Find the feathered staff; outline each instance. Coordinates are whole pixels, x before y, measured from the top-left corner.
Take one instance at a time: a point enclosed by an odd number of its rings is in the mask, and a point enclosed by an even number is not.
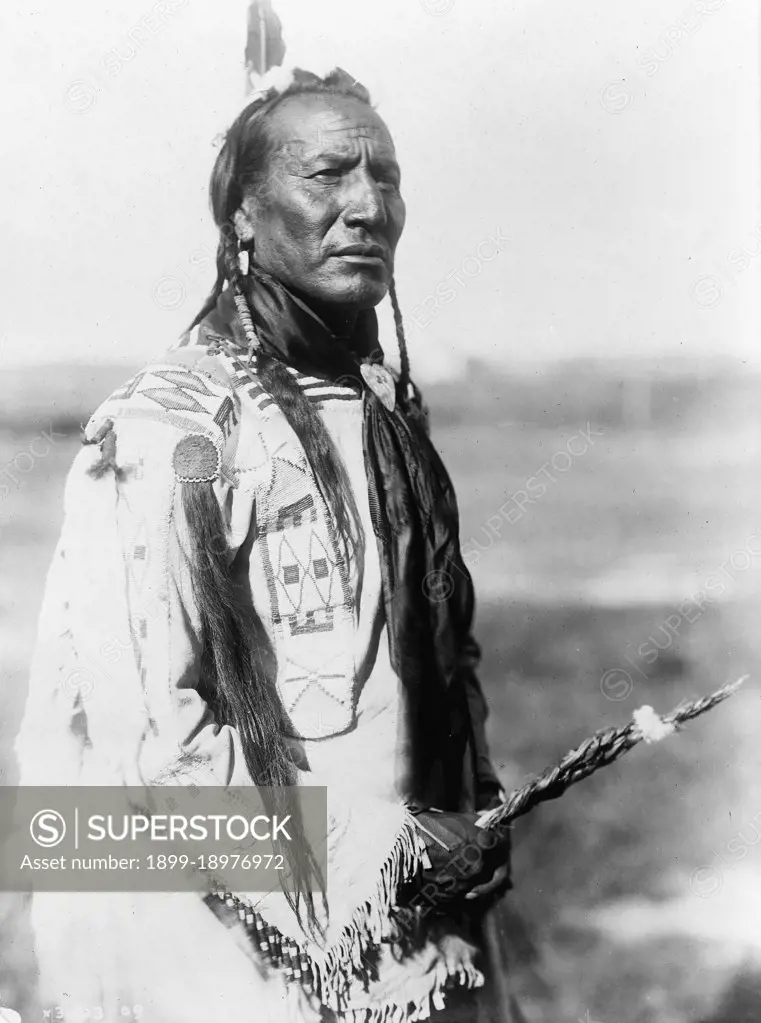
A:
[[[558,798],[572,785],[618,759],[641,741],[651,743],[673,733],[684,723],[705,713],[733,694],[747,680],[745,676],[723,686],[707,697],[691,702],[685,702],[661,719],[648,705],[635,712],[633,720],[621,728],[610,728],[598,732],[575,749],[566,754],[559,763],[511,794],[502,805],[481,815],[478,821],[479,827],[496,830],[528,812],[539,803]]]
[[[744,676],[721,687],[709,696],[690,702],[684,702],[662,718],[649,706],[644,706],[635,712],[631,721],[626,726],[598,731],[564,756],[558,763],[516,790],[497,808],[483,812],[476,822],[484,831],[484,848],[488,847],[500,831],[509,827],[510,823],[541,803],[560,797],[569,787],[615,761],[642,741],[650,744],[676,732],[683,724],[707,712],[735,693],[748,677]],[[491,966],[490,972],[495,983],[495,993],[505,1020],[520,1018],[510,992],[503,983],[503,973],[509,952],[506,936],[494,911],[487,912],[484,922],[485,950]],[[420,922],[439,902],[436,881],[428,885],[425,903],[415,898],[411,906],[399,907],[395,914],[400,942],[417,934]],[[448,881],[459,868],[455,857],[441,873],[440,904],[447,904]]]

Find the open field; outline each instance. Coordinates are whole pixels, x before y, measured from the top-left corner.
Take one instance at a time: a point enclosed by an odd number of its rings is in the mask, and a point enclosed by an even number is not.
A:
[[[636,382],[623,388],[585,368],[538,382],[472,378],[466,388],[440,386],[429,391],[435,435],[455,480],[460,498],[463,542],[479,593],[478,636],[484,653],[482,677],[490,699],[492,746],[507,786],[544,767],[597,727],[625,721],[643,703],[664,710],[740,674],[751,674],[744,693],[662,746],[636,749],[629,757],[520,821],[517,827],[511,940],[515,981],[528,1020],[550,1023],[748,1023],[761,1020],[761,637],[758,625],[761,552],[761,490],[761,388],[754,380]],[[50,452],[0,495],[0,651],[0,782],[15,780],[8,750],[23,706],[25,675],[45,573],[60,522],[63,479],[79,442],[71,426],[86,419],[96,398],[126,375],[117,370],[83,382],[73,370],[65,398],[54,407],[37,388],[36,405],[15,389],[15,409],[6,404],[0,427],[0,465],[7,465],[41,431],[54,427]],[[0,906],[0,1003],[24,1009],[33,973],[22,909],[8,898]],[[527,483],[542,479],[544,492]]]

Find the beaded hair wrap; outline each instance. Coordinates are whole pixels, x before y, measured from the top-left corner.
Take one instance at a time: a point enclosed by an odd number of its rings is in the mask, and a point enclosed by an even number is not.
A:
[[[228,280],[232,289],[235,304],[243,331],[246,337],[249,366],[253,362],[256,351],[262,347],[256,332],[250,308],[244,293],[243,279],[248,273],[249,253],[247,249],[243,249],[239,240],[234,240],[232,232],[226,231],[223,233],[224,243],[224,261]],[[242,256],[245,261],[246,269],[245,274],[241,265]]]
[[[233,285],[235,305],[247,340],[248,356],[248,362],[250,366],[253,363],[256,351],[262,347],[255,330],[251,312],[247,301],[238,284]]]

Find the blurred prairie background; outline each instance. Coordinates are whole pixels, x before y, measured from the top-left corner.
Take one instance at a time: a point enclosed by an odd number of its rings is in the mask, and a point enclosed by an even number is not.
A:
[[[640,0],[635,4],[554,0],[275,0],[291,61],[340,64],[366,82],[395,135],[409,219],[396,264],[413,365],[431,406],[436,438],[458,487],[465,554],[475,579],[493,748],[507,787],[542,769],[599,726],[624,722],[643,703],[662,711],[744,673],[751,675],[741,694],[661,746],[643,748],[517,823],[510,968],[528,1023],[748,1023],[761,1020],[761,268],[759,17],[755,0]],[[241,108],[246,0],[194,2],[7,0],[0,10],[0,109],[10,154],[0,169],[5,197],[0,247],[0,782],[14,783],[11,743],[20,718],[44,576],[60,524],[63,481],[85,421],[104,396],[144,360],[161,352],[192,318],[212,283],[215,240],[205,194],[215,137]],[[29,933],[21,901],[0,896],[0,1002],[38,1023]],[[383,338],[394,336],[384,308]]]
[[[751,676],[741,694],[663,745],[642,748],[517,823],[510,968],[528,1020],[615,1023],[736,1023],[761,1020],[761,639],[758,616],[761,562],[761,378],[719,361],[699,372],[683,365],[573,362],[527,376],[499,374],[474,361],[463,379],[428,386],[436,439],[452,471],[460,495],[463,541],[480,596],[477,635],[484,649],[483,680],[492,706],[491,735],[495,757],[508,787],[548,765],[597,727],[623,722],[643,703],[662,711],[744,673]],[[124,369],[55,368],[43,379],[26,371],[15,372],[0,418],[0,464],[7,465],[20,453],[44,450],[41,430],[54,440],[46,457],[18,459],[17,482],[1,501],[0,632],[3,650],[0,726],[0,781],[15,780],[9,748],[23,705],[26,671],[46,567],[60,526],[63,479],[79,442],[78,430],[103,395],[124,378]],[[4,896],[0,932],[0,987],[3,1004],[27,1010],[35,970],[20,901]],[[546,492],[528,488],[531,478],[545,481]]]

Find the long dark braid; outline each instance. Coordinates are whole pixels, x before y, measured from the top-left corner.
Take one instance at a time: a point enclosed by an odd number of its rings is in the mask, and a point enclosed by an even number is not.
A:
[[[299,915],[302,901],[306,904],[307,926],[314,933],[321,932],[311,889],[317,881],[323,892],[323,908],[327,911],[325,880],[304,833],[301,809],[296,792],[297,776],[283,736],[288,731],[288,721],[277,688],[274,667],[274,652],[251,600],[248,580],[241,586],[241,571],[228,564],[225,525],[211,482],[183,486],[183,507],[195,540],[196,557],[193,569],[193,588],[202,623],[203,639],[203,665],[223,717],[237,728],[248,773],[261,792],[268,813],[290,818],[294,841],[283,849],[296,891],[284,890],[285,898]],[[256,340],[252,319],[245,295],[234,232],[221,230],[218,259],[218,279],[209,301],[222,290],[221,275],[233,290],[240,318],[253,356]]]
[[[338,533],[339,553],[347,565],[352,554],[361,561],[364,547],[364,535],[354,493],[343,461],[322,420],[284,364],[259,346],[247,298],[247,281],[239,266],[239,243],[234,227],[234,217],[247,193],[262,183],[270,144],[266,133],[267,115],[286,97],[311,92],[351,96],[369,104],[368,90],[339,70],[324,79],[299,71],[293,84],[281,93],[271,92],[251,103],[231,126],[212,173],[210,192],[212,211],[220,232],[216,258],[217,277],[211,293],[191,325],[191,330],[213,309],[226,286],[232,289],[238,314],[248,342],[249,358],[255,354],[258,377],[289,423],[301,443]],[[285,714],[270,667],[269,673],[261,649],[267,638],[248,599],[241,601],[240,587],[225,560],[224,524],[211,484],[191,484],[184,494],[185,511],[199,541],[199,558],[194,570],[194,585],[204,631],[204,657],[221,706],[238,729],[248,770],[256,784],[272,786],[270,812],[290,813],[295,827],[300,829],[298,807],[289,787],[296,783],[296,773],[283,738]],[[296,898],[286,895],[296,910],[304,897],[310,926],[317,926],[313,899],[307,885],[320,872],[305,840],[296,838],[288,853],[298,890]],[[397,335],[403,339],[403,330],[394,295]],[[402,341],[403,372],[409,372],[406,348]]]
[[[280,360],[257,346],[257,340],[246,298],[244,281],[238,264],[236,246],[228,241],[226,245],[226,259],[228,263],[228,279],[236,293],[236,302],[251,351],[257,350],[257,375],[264,388],[276,402],[307,454],[322,496],[334,519],[339,546],[339,556],[343,562],[341,569],[348,569],[352,553],[361,560],[365,537],[355,497],[344,462],[316,409],[304,396],[302,389]]]
[[[345,72],[337,69],[323,79],[301,70],[294,71],[294,82],[280,93],[272,90],[248,105],[231,126],[213,169],[210,185],[211,209],[220,231],[217,253],[217,277],[211,293],[191,325],[191,330],[212,310],[227,284],[233,289],[240,318],[252,350],[256,345],[250,311],[245,302],[246,282],[238,263],[238,241],[234,227],[234,217],[248,191],[263,185],[270,144],[267,133],[268,115],[287,97],[309,93],[349,96],[371,105],[368,90]],[[279,361],[260,352],[258,356],[258,370],[261,383],[278,405],[300,440],[335,525],[343,557],[347,564],[352,553],[361,558],[364,536],[356,503],[344,464],[323,422],[294,379]]]
[[[426,433],[430,433],[429,410],[423,399],[422,395],[416,384],[411,380],[409,359],[402,315],[399,304],[394,280],[392,275],[389,286],[389,295],[391,302],[395,326],[400,359],[400,390],[402,403],[407,414],[419,421]]]
[[[394,278],[392,276],[389,283],[389,295],[391,303],[399,352],[401,373],[400,380],[403,387],[403,392],[406,396],[408,386],[410,382],[410,369],[409,358],[404,330],[403,319],[398,300]]]

